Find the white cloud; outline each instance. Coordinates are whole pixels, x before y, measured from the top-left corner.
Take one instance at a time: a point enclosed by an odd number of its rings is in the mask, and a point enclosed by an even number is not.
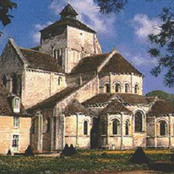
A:
[[[157,65],[158,61],[157,63],[157,59],[153,58],[145,57],[141,55],[134,55],[133,57],[132,55],[131,62],[136,66],[150,66]]]
[[[143,14],[136,14],[133,19],[132,22],[134,29],[135,35],[137,35],[139,39],[144,39],[146,40],[149,34],[158,34],[159,32],[159,27],[158,27],[160,23],[159,20],[160,19],[154,18],[150,19],[147,15]]]
[[[89,26],[93,29],[102,34],[114,35],[115,33],[114,29],[115,15],[113,14],[108,15],[104,15],[99,12],[99,8],[97,4],[92,0],[78,1],[80,0],[69,0],[68,3],[70,3],[72,5],[79,15],[78,14],[78,19],[83,22]],[[66,4],[67,4],[67,0],[53,0],[49,8],[51,9],[58,15]]]
[[[50,22],[46,22],[48,23],[41,25],[42,24],[38,24],[34,25],[35,32],[34,32],[32,36],[33,40],[33,41],[35,44],[39,44],[40,42],[40,32],[38,32],[47,26],[53,23],[49,21]]]

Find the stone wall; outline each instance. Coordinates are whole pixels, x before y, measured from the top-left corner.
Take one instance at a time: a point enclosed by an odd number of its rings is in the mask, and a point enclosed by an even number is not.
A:
[[[19,128],[15,127],[13,127],[13,117],[11,116],[0,116],[0,145],[1,143],[0,149],[0,153],[5,154],[7,153],[9,149],[13,152],[12,143],[13,134],[14,135],[19,135],[19,146],[18,153],[24,153],[26,149],[30,143],[30,134],[31,122],[31,118],[24,117],[20,117],[19,120],[20,123]]]
[[[138,95],[143,95],[143,81],[142,77],[134,74],[119,74],[109,73],[107,74],[100,74],[100,93],[104,93],[106,92],[105,85],[108,84],[110,85],[110,89],[111,93],[115,93],[115,87],[116,83],[119,83],[121,85],[121,89],[120,93],[125,93],[125,84],[129,84],[129,89],[128,93],[136,94],[135,93],[135,86],[137,83],[138,87]]]
[[[65,117],[65,144],[71,145],[71,143],[74,147],[81,148],[89,149],[90,147],[90,134],[92,127],[92,118],[90,116],[86,116],[82,114],[76,114],[78,115],[73,115]],[[88,123],[88,131],[87,135],[84,135],[84,121],[87,121]]]
[[[23,86],[22,101],[23,105],[27,108],[28,108],[47,98],[60,91],[66,87],[66,79],[64,75],[63,74],[59,74],[52,72],[40,71],[42,70],[27,69],[25,72],[25,82]],[[58,82],[59,78],[61,78],[62,79],[59,85]]]

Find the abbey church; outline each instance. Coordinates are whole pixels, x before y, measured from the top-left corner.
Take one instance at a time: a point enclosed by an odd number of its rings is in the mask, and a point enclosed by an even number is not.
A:
[[[131,149],[139,146],[150,148],[174,148],[174,107],[167,101],[159,99],[156,97],[147,97],[143,96],[143,81],[144,75],[140,72],[121,55],[116,49],[108,53],[103,53],[96,32],[78,20],[78,14],[69,3],[60,13],[60,20],[48,26],[39,32],[41,33],[40,46],[33,48],[23,48],[17,45],[14,40],[10,38],[0,58],[0,76],[2,80],[0,99],[0,143],[5,145],[0,148],[0,153],[5,153],[10,149],[14,152],[22,153],[29,144],[35,152],[52,152],[63,149],[66,144],[82,149],[100,148],[113,149]]]

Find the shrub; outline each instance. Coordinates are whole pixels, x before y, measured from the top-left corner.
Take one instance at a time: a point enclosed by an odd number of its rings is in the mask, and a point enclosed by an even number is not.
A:
[[[9,156],[13,155],[12,154],[10,149],[9,149],[6,155]]]
[[[76,154],[76,150],[71,143],[70,147],[69,148],[68,144],[66,144],[61,154],[61,155],[68,156],[72,156]]]
[[[27,149],[25,151],[24,156],[34,156],[34,154],[30,145],[28,145]]]

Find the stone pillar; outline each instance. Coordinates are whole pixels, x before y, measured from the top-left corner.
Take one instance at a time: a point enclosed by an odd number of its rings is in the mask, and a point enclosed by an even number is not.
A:
[[[169,129],[168,127],[169,131],[169,149],[172,149],[171,138],[171,116],[169,114]]]
[[[121,112],[121,137],[120,148],[122,151],[123,147],[123,128],[124,130],[123,121],[123,116]]]
[[[79,130],[78,125],[79,121],[78,120],[78,114],[76,114],[76,147],[78,148],[79,147],[78,140],[79,135],[78,135],[79,133],[78,130],[79,132],[78,128]]]
[[[53,116],[49,118],[52,120],[50,121],[51,127],[51,136],[50,134],[51,138],[51,146],[50,150],[53,151],[54,149],[54,134],[55,136],[54,131],[54,117]]]

